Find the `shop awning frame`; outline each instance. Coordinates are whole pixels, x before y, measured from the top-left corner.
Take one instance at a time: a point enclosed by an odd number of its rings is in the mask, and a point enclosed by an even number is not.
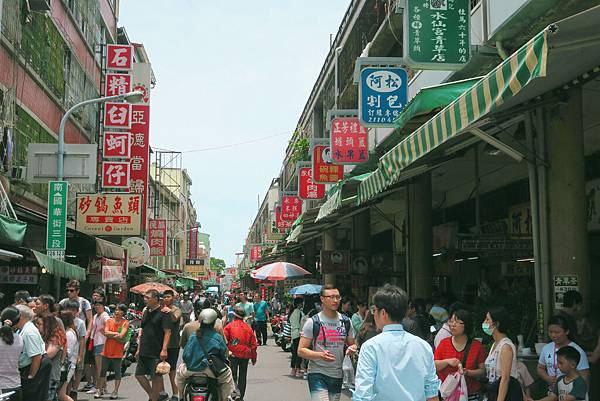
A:
[[[86,281],[86,270],[78,266],[62,261],[58,260],[34,250],[32,251],[40,266],[46,268],[50,274],[67,279],[75,279],[81,282]]]

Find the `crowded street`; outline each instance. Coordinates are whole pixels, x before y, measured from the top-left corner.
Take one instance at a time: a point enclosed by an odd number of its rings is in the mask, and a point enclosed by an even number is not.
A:
[[[267,0],[257,1],[155,0],[0,0],[0,401],[271,401],[600,401],[600,244],[600,0]]]

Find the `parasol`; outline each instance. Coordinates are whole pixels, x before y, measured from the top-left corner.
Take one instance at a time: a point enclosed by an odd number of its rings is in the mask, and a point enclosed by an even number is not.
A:
[[[139,294],[145,294],[148,290],[153,289],[161,293],[167,290],[171,290],[176,294],[178,293],[172,288],[166,285],[161,283],[151,282],[147,282],[135,286],[130,288],[129,291]]]
[[[261,267],[251,272],[251,277],[257,279],[275,281],[297,278],[300,278],[311,274],[310,272],[294,264],[285,262],[275,262]]]

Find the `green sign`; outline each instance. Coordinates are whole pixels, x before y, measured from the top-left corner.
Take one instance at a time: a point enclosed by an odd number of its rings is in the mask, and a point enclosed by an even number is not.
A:
[[[64,252],[66,248],[66,230],[67,208],[68,181],[50,181],[48,195],[47,242],[46,244],[47,254],[58,259],[64,259]]]
[[[470,45],[470,0],[406,0],[406,7],[404,11],[404,58],[407,66],[418,69],[458,70],[462,68],[469,60],[471,56]]]

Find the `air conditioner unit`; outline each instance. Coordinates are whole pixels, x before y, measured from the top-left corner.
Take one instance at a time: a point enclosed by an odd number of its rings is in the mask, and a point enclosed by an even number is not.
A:
[[[29,0],[29,6],[31,11],[34,12],[49,12],[51,11],[50,0]]]
[[[10,178],[17,180],[20,180],[25,181],[27,176],[26,171],[27,173],[27,167],[25,166],[15,166],[11,168],[10,173]]]

